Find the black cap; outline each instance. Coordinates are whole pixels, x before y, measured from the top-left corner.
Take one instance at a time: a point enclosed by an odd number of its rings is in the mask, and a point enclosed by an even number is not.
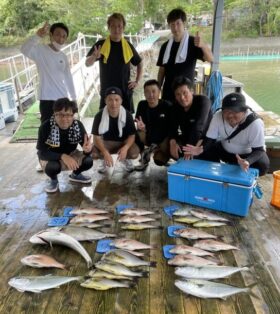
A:
[[[122,97],[122,91],[117,87],[112,86],[112,87],[107,88],[105,91],[105,97],[107,97],[109,95],[119,95],[122,99],[123,95]]]
[[[227,109],[236,112],[242,112],[246,111],[249,107],[246,104],[246,100],[244,96],[240,93],[233,92],[235,93],[231,93],[224,97],[222,104],[222,110]]]

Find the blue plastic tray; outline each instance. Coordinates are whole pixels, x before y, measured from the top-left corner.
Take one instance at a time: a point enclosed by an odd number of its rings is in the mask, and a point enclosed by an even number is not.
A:
[[[50,227],[61,226],[67,225],[69,221],[69,217],[51,217],[48,222],[48,226]]]
[[[167,206],[163,208],[164,212],[171,218],[172,218],[173,214],[176,210],[180,208],[180,206],[176,205],[169,205],[171,206]]]
[[[167,232],[170,237],[180,237],[175,234],[174,233],[175,229],[176,230],[188,228],[186,226],[178,225],[172,225],[167,227]]]
[[[63,216],[66,217],[73,217],[76,215],[72,214],[71,215],[71,211],[75,208],[68,206],[66,207],[64,207]]]
[[[115,248],[115,247],[110,245],[110,243],[114,240],[108,239],[102,239],[97,242],[96,251],[96,252],[101,253],[105,253]]]
[[[120,204],[116,206],[116,210],[118,214],[123,210],[127,208],[131,208],[135,206],[132,204]]]
[[[172,249],[175,245],[166,245],[164,246],[163,247],[163,256],[167,259],[173,258],[175,255],[176,254],[172,254],[169,252],[171,248]]]

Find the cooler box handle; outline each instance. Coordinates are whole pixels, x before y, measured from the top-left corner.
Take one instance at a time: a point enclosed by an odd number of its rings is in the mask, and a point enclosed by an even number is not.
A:
[[[261,188],[257,183],[253,189],[253,191],[255,195],[258,199],[261,199],[263,195],[263,192]]]

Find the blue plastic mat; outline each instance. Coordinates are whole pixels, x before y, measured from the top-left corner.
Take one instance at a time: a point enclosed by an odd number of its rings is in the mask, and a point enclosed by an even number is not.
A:
[[[67,225],[69,221],[69,217],[51,217],[48,222],[48,226],[50,227],[61,226]]]
[[[163,256],[167,259],[173,258],[175,255],[176,254],[172,254],[169,252],[171,248],[172,250],[172,248],[176,246],[174,245],[167,245],[163,246]]]
[[[179,237],[178,235],[174,234],[174,231],[181,229],[185,229],[187,228],[186,226],[178,225],[172,225],[167,227],[167,232],[170,237]]]
[[[171,206],[167,206],[163,208],[164,212],[170,217],[168,218],[172,218],[173,214],[176,210],[180,208],[180,206],[176,205],[169,205]]]
[[[134,208],[134,205],[132,204],[120,204],[116,206],[116,210],[118,214],[123,210],[127,208]]]
[[[97,242],[96,251],[96,252],[100,253],[104,253],[109,251],[115,248],[115,247],[110,245],[110,243],[114,240],[108,239],[102,239],[104,240],[100,240]]]
[[[63,216],[66,217],[73,217],[76,215],[72,214],[71,215],[71,211],[75,208],[68,206],[66,207],[64,207],[64,209]]]

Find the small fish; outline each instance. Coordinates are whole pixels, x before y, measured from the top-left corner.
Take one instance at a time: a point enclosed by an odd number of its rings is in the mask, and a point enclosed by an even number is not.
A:
[[[216,227],[226,225],[228,224],[226,222],[210,220],[202,220],[195,222],[193,225],[193,227]]]
[[[89,278],[91,279],[87,279],[85,282],[81,283],[81,286],[87,288],[98,290],[107,290],[113,288],[128,288],[134,286],[134,283],[132,282],[121,281],[113,280],[105,278]]]
[[[250,269],[247,267],[239,267],[223,266],[219,266],[213,265],[211,266],[203,266],[201,267],[195,266],[177,267],[175,270],[175,274],[182,277],[190,279],[203,279],[207,280],[216,279],[227,277],[235,273],[242,271],[247,271]]]
[[[217,237],[217,236],[207,233],[203,231],[198,230],[198,229],[191,228],[187,228],[185,229],[179,229],[174,231],[174,234],[179,236],[183,238],[194,240],[199,239],[211,238],[216,239]]]
[[[71,223],[71,226],[76,227],[76,226],[79,227],[84,227],[92,229],[107,227],[111,226],[111,224],[107,224],[103,223],[104,224],[88,223]],[[103,222],[102,220],[101,223]]]
[[[127,215],[122,217],[119,219],[119,222],[130,223],[143,223],[147,222],[156,221],[156,219],[154,218],[143,216],[131,216]]]
[[[92,265],[92,260],[88,253],[85,249],[77,240],[70,236],[62,232],[56,230],[48,229],[39,232],[31,237],[29,241],[34,244],[57,244],[69,247],[77,252],[86,260],[89,269]]]
[[[161,229],[163,228],[159,226],[149,225],[151,224],[147,224],[141,223],[143,224],[138,223],[140,224],[128,224],[121,226],[121,229],[128,230],[136,230],[153,229],[157,229],[157,228]]]
[[[190,254],[198,256],[214,256],[214,254],[207,251],[196,248],[192,246],[184,245],[176,245],[171,249],[169,251],[170,253],[175,254]]]
[[[180,208],[182,209],[178,209],[173,212],[173,216],[190,216],[191,214],[191,209],[193,208]]]
[[[179,266],[201,266],[216,265],[220,262],[219,261],[209,260],[205,258],[204,258],[189,254],[184,254],[186,255],[177,255],[168,261],[169,266],[170,265]]]
[[[174,221],[179,222],[191,224],[198,222],[201,219],[196,217],[189,215],[186,216],[182,216],[174,219]]]
[[[143,243],[132,239],[120,238],[121,239],[116,239],[111,242],[110,245],[120,249],[131,250],[129,251],[135,250],[152,249],[156,248],[154,246]]]
[[[78,215],[74,217],[70,220],[70,224],[77,223],[90,223],[103,220],[109,220],[110,218],[110,217],[103,215],[87,214],[89,215],[86,214],[82,215]]]
[[[21,259],[21,263],[25,265],[37,268],[52,267],[56,268],[65,269],[65,265],[62,264],[57,261],[53,258],[49,256],[41,254],[36,254],[38,255],[32,255],[26,256]]]
[[[135,208],[127,208],[123,209],[120,213],[122,215],[137,216],[150,215],[155,214],[155,212],[146,210],[145,209]]]
[[[200,298],[216,298],[225,299],[230,296],[243,292],[248,292],[251,290],[248,288],[241,288],[232,286],[225,284],[204,280],[175,280],[175,284],[179,289],[188,294],[193,295]]]
[[[81,208],[77,209],[73,209],[70,213],[75,215],[92,214],[108,214],[108,211],[104,210],[105,209],[91,208]]]
[[[133,278],[129,276],[119,275],[107,272],[99,269],[94,269],[96,270],[91,270],[88,274],[89,277],[96,278],[104,278],[116,280],[134,280]]]
[[[201,219],[211,220],[218,221],[224,221],[229,222],[229,220],[221,216],[215,214],[206,210],[198,209],[192,209],[191,212],[192,215]]]
[[[235,246],[219,241],[208,239],[210,240],[201,240],[196,242],[193,246],[197,248],[198,248],[212,252],[214,252],[226,250],[239,250],[239,248]]]
[[[108,272],[118,275],[121,275],[133,277],[146,277],[148,276],[148,272],[144,271],[138,272],[130,270],[129,268],[123,265],[119,264],[112,263],[104,260],[96,263],[95,266],[98,269]]]
[[[118,263],[123,265],[129,267],[146,266],[155,267],[156,263],[154,262],[147,261],[143,260],[136,256],[126,251],[119,249],[114,249],[107,252],[102,256],[102,260],[107,260],[111,262]]]
[[[62,285],[72,281],[77,281],[81,280],[82,277],[78,276],[79,277],[54,276],[50,275],[45,275],[47,276],[32,276],[26,277],[24,276],[11,278],[8,283],[8,284],[16,289],[21,292],[27,291],[37,293],[43,292],[41,291],[46,290],[59,287]]]

